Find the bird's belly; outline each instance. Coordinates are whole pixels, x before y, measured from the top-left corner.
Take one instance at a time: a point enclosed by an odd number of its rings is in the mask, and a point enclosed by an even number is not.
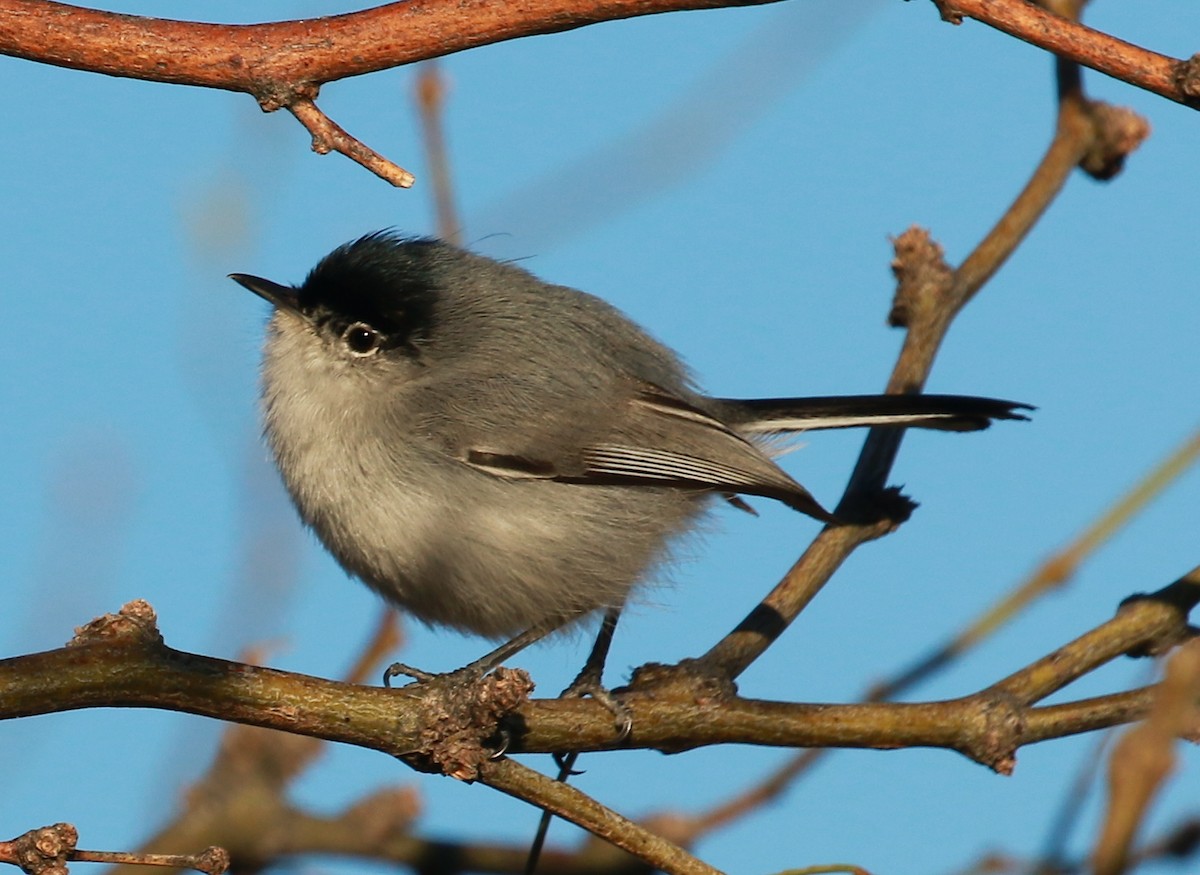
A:
[[[494,638],[511,636],[540,623],[569,623],[599,609],[621,605],[652,564],[662,556],[666,542],[704,507],[695,495],[643,488],[587,486],[535,480],[502,480],[463,466],[451,472],[441,470],[438,477],[412,477],[408,487],[399,478],[387,484],[348,484],[299,502],[306,518],[343,566],[389,600],[427,623],[446,625]],[[338,506],[332,496],[356,496],[353,507]],[[418,490],[414,484],[441,483],[440,491]]]

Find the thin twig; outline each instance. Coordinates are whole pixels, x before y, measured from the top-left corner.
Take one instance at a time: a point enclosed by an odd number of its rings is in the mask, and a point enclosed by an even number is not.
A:
[[[1144,864],[1157,862],[1168,864],[1178,870],[1183,862],[1195,858],[1200,850],[1200,820],[1191,814],[1163,829],[1162,833],[1152,838],[1130,855],[1129,872]],[[1060,860],[1047,865],[1039,860],[1026,860],[1002,854],[988,853],[974,862],[956,871],[958,875],[1003,875],[1010,872],[1021,875],[1096,875],[1089,861],[1076,858]]]
[[[870,701],[884,701],[895,697],[979,644],[1037,599],[1066,584],[1085,560],[1129,522],[1168,486],[1182,475],[1200,456],[1200,431],[1197,431],[1135,484],[1068,544],[1046,560],[1029,576],[950,640],[935,648],[908,667],[875,687],[866,698]]]
[[[66,875],[68,862],[91,862],[192,869],[210,875],[222,875],[229,867],[230,861],[228,853],[220,847],[210,847],[199,853],[174,855],[108,851],[90,851],[76,848],[79,833],[71,823],[58,823],[53,825],[30,830],[15,839],[0,842],[0,862],[18,866],[29,875]]]
[[[1195,722],[1200,691],[1200,640],[1193,640],[1183,647],[1168,661],[1164,679],[1158,691],[1151,711],[1146,720],[1123,735],[1114,748],[1110,761],[1108,807],[1093,859],[1095,875],[1121,875],[1126,869],[1134,837],[1151,800],[1173,769],[1175,762],[1174,746],[1180,734]]]
[[[375,628],[343,677],[346,682],[352,684],[361,684],[371,678],[377,667],[389,654],[400,646],[403,640],[397,613],[391,606],[383,605],[380,609]]]
[[[437,61],[426,61],[418,66],[415,94],[432,191],[437,232],[439,237],[457,245],[462,244],[462,228],[455,205],[449,158],[444,129],[446,82]]]
[[[213,847],[207,849],[199,854],[154,854],[139,852],[119,852],[76,850],[69,856],[72,861],[138,866],[148,866],[192,869],[211,875],[220,875],[229,868],[229,856],[222,849]]]
[[[1190,632],[1180,621],[1200,600],[1200,565],[1158,592],[1128,600],[1112,620],[1088,632],[990,687],[989,691],[1011,697],[1023,704],[1031,704],[1039,701],[1100,666],[1126,653],[1158,652],[1183,640]]]
[[[486,764],[481,768],[480,781],[507,794],[531,803],[581,827],[672,875],[720,875],[717,870],[672,843],[610,809],[568,784],[551,779],[510,759],[501,759]]]
[[[1075,827],[1081,820],[1088,802],[1105,753],[1113,739],[1116,730],[1108,730],[1098,735],[1080,761],[1080,765],[1055,814],[1050,820],[1044,845],[1035,865],[1031,869],[1035,872],[1055,872],[1062,868],[1066,859],[1066,851]]]
[[[287,108],[293,115],[312,135],[312,149],[319,154],[326,154],[331,151],[339,152],[395,186],[403,188],[411,187],[416,179],[413,175],[373,150],[349,134],[322,112],[311,98],[296,98],[287,104]]]
[[[691,837],[693,841],[727,825],[761,808],[778,797],[792,785],[798,776],[805,773],[831,750],[826,748],[810,748],[798,752],[764,779],[748,789],[701,814],[694,816],[690,821]]]

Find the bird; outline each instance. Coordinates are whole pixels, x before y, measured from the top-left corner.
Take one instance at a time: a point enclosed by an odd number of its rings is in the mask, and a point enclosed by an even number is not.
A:
[[[497,640],[569,627],[598,613],[618,611],[669,554],[670,548],[723,500],[745,508],[744,496],[772,499],[830,526],[841,522],[775,461],[779,436],[817,429],[878,426],[974,431],[998,420],[1026,420],[1023,403],[961,395],[854,395],[753,399],[718,398],[701,393],[680,357],[616,309],[586,292],[543,281],[517,264],[498,261],[443,241],[386,231],[370,233],[331,251],[295,287],[237,272],[229,277],[274,306],[266,330],[261,377],[265,437],[299,515],[347,572],[420,621]]]

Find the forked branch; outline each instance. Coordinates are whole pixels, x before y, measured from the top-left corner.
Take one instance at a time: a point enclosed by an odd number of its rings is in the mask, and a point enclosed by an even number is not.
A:
[[[311,133],[316,152],[339,151],[396,186],[412,185],[412,175],[352,137],[316,109],[315,101],[323,84],[520,37],[565,31],[605,21],[674,11],[764,4],[778,0],[531,0],[518,4],[479,0],[409,0],[334,16],[248,25],[225,25],[124,15],[44,0],[0,0],[0,54],[94,73],[241,92],[253,95],[266,112],[288,107]],[[939,7],[947,19],[975,18],[1064,57],[1186,105],[1200,106],[1200,61],[1176,59],[1124,42],[1021,0],[940,0]]]

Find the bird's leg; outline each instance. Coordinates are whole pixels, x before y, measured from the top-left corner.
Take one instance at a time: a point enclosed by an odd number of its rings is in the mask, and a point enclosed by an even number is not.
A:
[[[627,737],[632,727],[632,718],[628,711],[603,684],[602,676],[622,607],[613,607],[606,611],[595,642],[580,673],[562,693],[559,698],[579,698],[590,696],[611,712],[617,721],[620,742]]]
[[[621,610],[620,606],[606,610],[599,632],[582,670],[560,696],[561,698],[590,696],[612,712],[617,721],[619,740],[625,740],[632,728],[632,717],[629,712],[602,683],[603,672]],[[544,809],[524,867],[524,875],[534,875],[553,816],[550,811]],[[579,756],[578,750],[564,754],[560,753],[554,754],[554,759],[559,768],[556,780],[565,783],[572,775],[581,774],[573,768]]]
[[[423,687],[426,717],[436,729],[420,750],[403,758],[420,770],[437,771],[464,779],[476,777],[479,765],[486,759],[497,759],[505,755],[513,738],[506,723],[508,716],[527,700],[534,686],[527,671],[501,668],[501,663],[557,629],[562,624],[547,622],[531,628],[464,667],[446,673],[430,673],[399,662],[389,665],[383,675],[383,686],[391,687],[393,678],[403,676],[413,679],[412,687]],[[477,744],[466,743],[465,730],[475,737]]]
[[[549,635],[561,626],[561,622],[539,624],[525,631],[476,660],[461,668],[445,674],[467,677],[483,677],[512,656]],[[385,670],[383,678],[384,686],[391,686],[392,679],[401,676],[409,677],[419,682],[427,682],[442,675],[426,672],[403,663],[395,662]]]

